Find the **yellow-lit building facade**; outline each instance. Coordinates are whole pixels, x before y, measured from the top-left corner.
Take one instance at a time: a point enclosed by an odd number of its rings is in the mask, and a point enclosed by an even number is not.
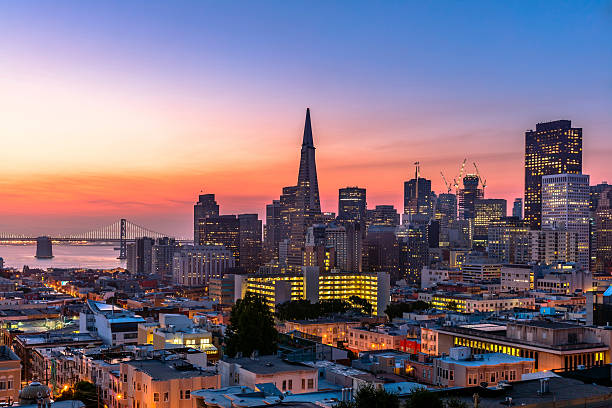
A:
[[[272,311],[277,304],[292,300],[307,299],[314,303],[320,300],[329,300],[336,299],[347,300],[352,296],[357,296],[368,301],[373,306],[373,315],[383,315],[385,309],[389,302],[390,292],[389,274],[384,272],[367,272],[357,273],[339,272],[319,273],[319,268],[313,267],[305,267],[302,274],[280,274],[252,276],[247,279],[247,292],[255,293],[264,297]]]

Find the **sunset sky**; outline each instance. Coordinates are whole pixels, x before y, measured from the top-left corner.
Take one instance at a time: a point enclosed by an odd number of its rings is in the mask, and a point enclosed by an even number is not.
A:
[[[278,197],[283,186],[296,184],[305,108],[311,108],[323,211],[336,211],[338,188],[353,184],[367,189],[369,207],[390,203],[402,208],[403,181],[413,176],[415,160],[438,192],[445,192],[440,172],[454,178],[464,157],[476,162],[488,183],[486,197],[512,200],[523,195],[524,132],[539,122],[566,118],[584,129],[584,172],[591,175],[592,185],[612,178],[612,3],[565,1],[402,2],[294,1],[173,1],[37,2],[20,0],[0,4],[0,103],[1,169],[0,231],[38,234],[81,231],[108,224],[122,217],[160,232],[182,236],[191,235],[193,204],[200,190],[216,194],[222,213],[265,212],[265,205]]]

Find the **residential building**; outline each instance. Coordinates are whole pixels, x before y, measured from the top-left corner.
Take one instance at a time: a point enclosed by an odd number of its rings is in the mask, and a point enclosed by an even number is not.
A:
[[[257,293],[265,297],[268,304],[273,311],[277,304],[292,300],[307,299],[314,303],[320,300],[342,299],[347,300],[354,295],[366,300],[372,305],[374,315],[382,316],[390,298],[390,287],[389,274],[384,272],[364,272],[360,273],[344,272],[320,272],[317,267],[304,267],[302,273],[261,274],[249,276],[246,281],[247,287],[247,292]]]
[[[179,245],[174,238],[163,237],[165,238],[158,238],[155,242],[152,248],[152,272],[160,277],[164,283],[171,283],[173,279],[173,262],[174,252],[179,249]]]
[[[372,329],[366,327],[356,326],[348,328],[348,342],[346,347],[356,353],[375,350],[396,350],[407,351],[408,345],[407,343],[408,339],[416,340],[417,336],[417,332],[410,332],[404,328],[389,326],[378,326]]]
[[[501,324],[491,323],[485,323],[460,326],[439,327],[431,330],[438,333],[434,341],[438,343],[430,348],[436,348],[437,354],[448,353],[452,347],[461,346],[469,347],[473,354],[492,353],[503,353],[518,357],[534,359],[534,370],[541,371],[557,369],[574,370],[580,366],[589,367],[609,364],[609,346],[602,342],[602,335],[598,329],[560,322],[531,320],[522,322],[509,322]]]
[[[11,348],[5,344],[0,347],[0,404],[4,404],[9,406],[19,401],[19,392],[21,388],[21,360]]]
[[[126,344],[138,344],[138,324],[146,322],[143,318],[130,311],[105,303],[87,300],[84,308],[79,317],[79,329],[80,333],[91,333],[99,338],[107,345],[114,346]]]
[[[286,321],[280,328],[281,333],[288,333],[296,331],[320,338],[322,343],[334,346],[339,344],[348,342],[348,329],[360,325],[360,321],[340,316],[333,316],[331,317],[322,317],[317,319],[307,320],[302,320]]]
[[[254,388],[259,384],[271,383],[279,390],[283,392],[290,392],[294,394],[313,392],[318,390],[318,370],[314,368],[301,363],[292,363],[285,361],[275,356],[261,356],[253,358],[246,357],[236,358],[229,358],[219,361],[218,368],[222,387],[233,386],[237,385]]]
[[[578,250],[577,233],[573,231],[559,230],[531,230],[529,233],[530,237],[529,256],[531,262],[547,265],[557,262],[577,262],[578,256]]]
[[[192,408],[193,404],[191,397],[192,391],[208,388],[220,388],[220,379],[218,374],[197,368],[185,360],[172,360],[148,359],[125,362],[120,363],[121,393],[117,396],[120,401],[120,408],[142,408],[160,406],[171,408]]]
[[[209,297],[216,301],[222,305],[233,305],[237,300],[242,298],[246,289],[245,280],[246,282],[246,275],[226,274],[220,278],[211,278],[209,282]]]
[[[445,292],[436,292],[434,293],[419,293],[418,299],[429,303],[436,309],[456,311],[463,313],[486,312],[492,312],[506,310],[511,310],[515,308],[535,309],[535,299],[531,297],[487,294],[483,295]]]
[[[443,387],[471,387],[483,385],[490,386],[495,386],[501,381],[513,382],[521,380],[522,375],[533,372],[535,360],[531,358],[524,358],[502,353],[488,353],[472,355],[470,347],[452,347],[448,356],[439,357],[433,360],[435,378],[434,383]]]

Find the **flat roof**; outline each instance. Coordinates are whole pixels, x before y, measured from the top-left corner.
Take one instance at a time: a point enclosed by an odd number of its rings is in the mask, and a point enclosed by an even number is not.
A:
[[[195,368],[187,369],[179,369],[175,368],[175,363],[181,363],[181,360],[168,360],[164,361],[157,359],[149,359],[147,360],[135,360],[123,363],[131,366],[149,375],[154,380],[164,381],[173,379],[198,377],[213,376],[216,374]]]
[[[518,357],[502,353],[488,353],[475,355],[473,359],[463,360],[455,360],[448,356],[439,358],[440,361],[470,367],[475,367],[489,365],[528,362],[535,362],[535,359]]]
[[[305,371],[318,371],[314,368],[301,363],[287,362],[276,356],[261,356],[253,359],[247,357],[237,358],[229,358],[223,361],[227,363],[240,365],[245,370],[258,374],[270,374],[282,372]]]

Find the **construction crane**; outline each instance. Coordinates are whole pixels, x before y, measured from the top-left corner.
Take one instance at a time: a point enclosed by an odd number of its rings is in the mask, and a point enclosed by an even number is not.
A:
[[[453,184],[456,190],[456,193],[458,196],[459,192],[459,183],[463,175],[464,169],[465,169],[465,165],[467,161],[467,158],[464,158],[464,160],[462,163],[458,177],[453,180],[454,182],[454,184]]]
[[[452,185],[448,183],[442,171],[440,173],[443,179],[445,185],[447,189],[447,192],[449,195],[452,189]]]
[[[473,162],[476,172],[476,174],[481,184],[482,184],[483,196],[484,198],[485,188],[487,184],[487,180],[485,179],[483,180],[481,176],[478,168],[476,164],[476,162]]]

